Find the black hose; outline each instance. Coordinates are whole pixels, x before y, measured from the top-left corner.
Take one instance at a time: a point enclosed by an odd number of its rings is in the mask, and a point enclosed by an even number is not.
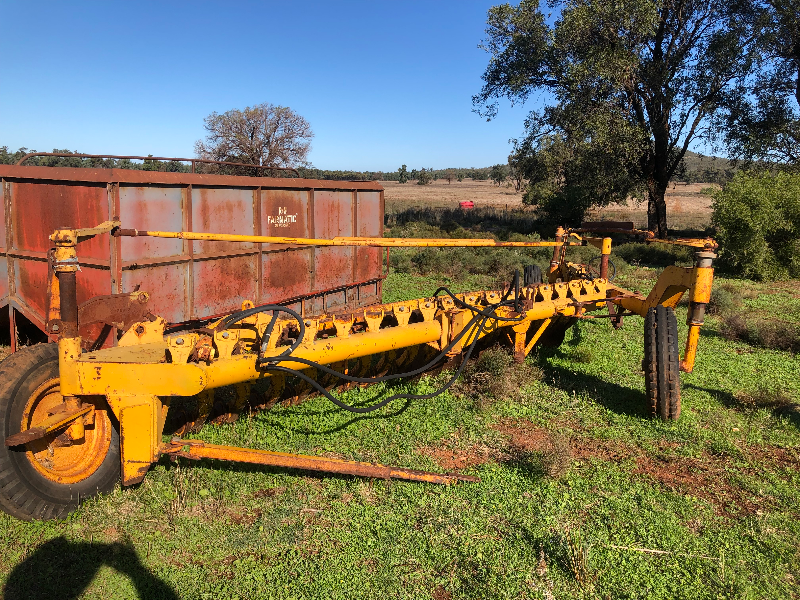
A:
[[[309,383],[313,387],[338,407],[353,413],[363,414],[372,412],[380,409],[397,399],[430,399],[443,393],[452,386],[465,367],[477,342],[478,338],[477,335],[469,346],[460,366],[455,373],[446,384],[437,390],[428,394],[394,394],[375,404],[367,407],[356,407],[345,403],[336,398],[314,379],[302,372],[287,368],[274,365],[268,366],[266,370],[284,372],[297,376]],[[481,329],[485,324],[487,318],[484,318],[481,324]]]
[[[476,315],[448,345],[439,354],[424,365],[415,370],[406,373],[387,375],[381,377],[367,378],[358,377],[342,373],[312,360],[283,354],[279,356],[267,357],[258,360],[258,366],[271,365],[278,362],[298,362],[320,370],[325,373],[335,376],[346,381],[371,384],[402,378],[413,377],[426,371],[439,362],[469,331],[471,327],[482,315]],[[488,318],[484,317],[484,321]]]
[[[305,332],[305,324],[302,317],[296,311],[280,305],[265,305],[248,309],[234,313],[223,319],[215,328],[216,332],[222,331],[233,324],[260,312],[287,312],[298,322],[299,332],[297,340],[279,355],[268,357],[259,356],[256,365],[270,371],[284,372],[303,379],[333,403],[343,409],[356,413],[367,413],[380,409],[396,399],[427,399],[437,396],[451,387],[463,370],[473,351],[479,338],[475,337],[468,347],[461,364],[452,378],[440,389],[429,394],[420,395],[408,394],[396,394],[368,407],[354,407],[337,399],[315,380],[301,371],[281,366],[274,363],[288,361],[301,363],[346,381],[373,384],[403,378],[413,377],[426,371],[441,361],[450,350],[471,330],[473,325],[483,316],[479,329],[482,330],[489,319],[510,322],[524,320],[524,314],[513,317],[500,317],[495,314],[499,306],[514,306],[515,312],[519,312],[519,271],[515,269],[514,278],[499,303],[484,310],[460,300],[447,287],[441,287],[433,294],[436,298],[441,291],[450,296],[459,307],[470,310],[474,315],[470,321],[454,339],[433,359],[421,367],[409,372],[372,378],[362,378],[348,375],[311,360],[291,355],[302,342]],[[265,352],[277,320],[277,314],[274,314],[262,337],[261,354]],[[512,305],[507,300],[512,287],[515,291],[515,298]]]
[[[357,377],[342,373],[312,360],[289,355],[285,352],[278,356],[259,358],[257,362],[258,366],[263,366],[285,361],[298,362],[317,369],[346,381],[357,383],[373,384],[396,379],[413,377],[428,370],[442,360],[447,353],[467,334],[478,319],[483,316],[485,321],[481,324],[483,328],[486,320],[491,319],[507,321],[521,321],[525,316],[520,316],[511,318],[499,317],[495,315],[497,307],[507,305],[506,300],[511,289],[511,285],[502,298],[500,303],[491,307],[487,312],[460,300],[446,287],[441,287],[435,292],[434,297],[438,296],[439,292],[443,291],[449,295],[462,307],[471,311],[476,314],[471,320],[447,346],[436,356],[423,366],[413,371],[372,378]],[[519,272],[515,271],[517,283],[519,278]],[[275,318],[269,325],[273,326]],[[262,354],[265,349],[262,343]]]
[[[248,309],[231,314],[218,323],[213,332],[219,332],[223,331],[233,324],[258,313],[271,311],[276,312],[284,312],[289,314],[297,321],[299,329],[299,333],[297,338],[291,346],[282,352],[280,356],[286,356],[295,350],[302,342],[305,332],[305,324],[300,314],[293,310],[287,307],[279,305],[264,305]],[[263,337],[262,348],[263,352],[276,323],[277,315],[273,315]]]

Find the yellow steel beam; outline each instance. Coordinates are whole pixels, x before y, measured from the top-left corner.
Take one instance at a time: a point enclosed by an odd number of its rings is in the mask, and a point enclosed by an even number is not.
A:
[[[293,454],[280,452],[216,445],[194,440],[186,440],[174,439],[171,443],[162,447],[162,453],[196,460],[204,458],[300,469],[352,475],[364,477],[389,479],[393,478],[442,484],[453,483],[459,480],[477,482],[479,478],[457,474],[441,474],[368,463],[332,458]]]
[[[441,334],[441,324],[434,320],[408,325],[404,327],[392,327],[373,332],[354,334],[346,338],[331,338],[320,340],[306,346],[302,344],[293,352],[292,356],[312,360],[321,364],[329,364],[420,344],[439,341]],[[241,355],[202,366],[206,380],[205,388],[210,389],[265,377],[265,370],[257,368],[255,357],[251,355]],[[277,364],[291,369],[300,370],[308,368],[305,364],[288,360]],[[280,347],[273,351],[273,356],[279,355],[285,348]]]
[[[121,229],[117,235],[141,236],[202,241],[216,241],[266,243],[317,246],[361,246],[384,247],[545,247],[569,245],[582,245],[582,242],[535,241],[527,242],[504,242],[491,239],[458,239],[355,237],[336,237],[332,239],[322,239],[276,236],[257,236],[193,232],[178,232],[131,230]]]
[[[552,320],[551,318],[546,318],[542,323],[533,336],[528,344],[525,346],[524,351],[525,356],[527,356],[533,348],[538,341],[545,330],[548,327]]]
[[[213,361],[209,364],[198,363],[162,362],[166,350],[173,343],[132,345],[82,354],[78,338],[65,338],[59,341],[61,383],[62,395],[122,395],[193,396],[204,390],[255,380],[269,375],[256,366],[256,357],[252,354],[236,355]],[[470,320],[472,313],[466,310],[440,310],[434,302],[426,302],[428,316],[426,321],[319,340],[314,337],[321,319],[310,319],[306,338],[294,352],[293,356],[328,364],[421,344],[432,343],[440,348],[462,330]],[[578,312],[578,301],[586,308],[605,300],[605,281],[597,280],[543,285],[526,292],[535,296],[529,299],[529,308],[520,315],[520,321],[527,323],[557,315],[572,316]],[[502,327],[521,326],[519,322],[489,319],[483,328],[468,332],[452,350],[457,353],[476,336],[483,337]],[[289,360],[280,364],[295,369],[305,369],[305,365]],[[509,307],[501,307],[496,310],[499,317],[507,317],[513,314]],[[279,355],[284,347],[270,348],[267,355]],[[443,340],[444,322],[447,326],[447,337]],[[491,300],[492,293],[487,293],[487,300]],[[433,318],[438,309],[439,317]]]
[[[122,467],[122,485],[130,485],[140,482],[153,462],[158,460],[165,414],[160,398],[154,395],[107,395],[107,401],[120,422],[120,444]]]

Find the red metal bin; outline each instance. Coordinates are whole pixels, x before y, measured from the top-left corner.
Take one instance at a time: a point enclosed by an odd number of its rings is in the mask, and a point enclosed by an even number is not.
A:
[[[119,215],[124,228],[323,238],[339,236],[381,236],[383,232],[384,195],[378,182],[349,182],[303,179],[231,176],[130,170],[0,165],[3,219],[0,223],[0,308],[8,305],[12,352],[16,345],[16,317],[20,313],[43,332],[47,316],[48,236],[58,227],[89,227]],[[383,267],[379,248],[315,247],[152,238],[117,238],[106,234],[77,245],[81,269],[78,275],[78,299],[80,303],[96,295],[133,292],[137,285],[151,294],[150,310],[175,324],[240,309],[243,301],[287,304],[307,315],[380,303]]]

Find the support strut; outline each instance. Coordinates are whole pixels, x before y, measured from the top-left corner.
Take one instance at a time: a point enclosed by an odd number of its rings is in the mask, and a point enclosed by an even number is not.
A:
[[[299,469],[358,476],[362,477],[388,479],[392,478],[440,484],[449,484],[458,481],[479,482],[480,478],[452,473],[435,473],[362,462],[339,459],[215,445],[196,440],[174,439],[162,448],[162,454],[198,460],[203,458]]]

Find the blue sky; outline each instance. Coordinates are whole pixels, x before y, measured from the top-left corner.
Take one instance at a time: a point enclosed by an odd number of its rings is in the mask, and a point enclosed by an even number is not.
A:
[[[4,55],[0,79],[0,144],[16,149],[22,146],[44,151],[62,147],[89,153],[193,156],[193,143],[204,135],[203,119],[207,114],[267,102],[291,107],[309,121],[315,133],[310,161],[321,169],[396,170],[403,162],[411,168],[478,167],[506,161],[510,138],[520,136],[528,107],[502,105],[499,117],[490,123],[472,112],[471,96],[478,92],[489,55],[477,48],[484,34],[486,11],[495,1],[374,2],[25,2],[0,0]]]

